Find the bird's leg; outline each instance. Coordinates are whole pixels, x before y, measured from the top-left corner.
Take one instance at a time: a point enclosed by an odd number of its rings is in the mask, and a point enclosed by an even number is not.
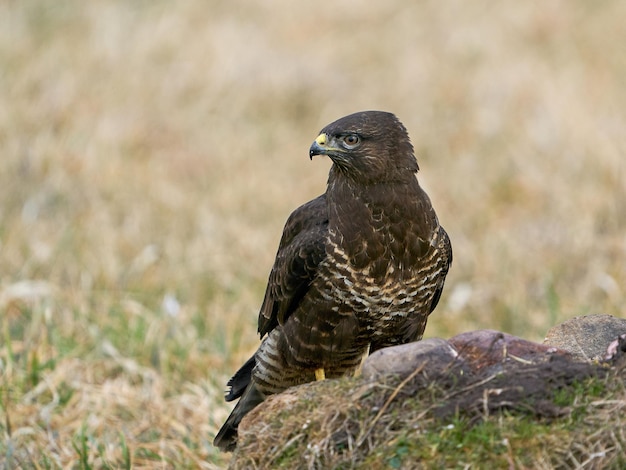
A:
[[[354,377],[359,377],[361,374],[363,366],[365,361],[369,355],[371,344],[368,344],[367,348],[364,353],[361,359],[361,361],[359,365],[356,369],[354,373]]]
[[[315,370],[315,373],[316,381],[325,380],[325,372],[324,368],[319,368]]]

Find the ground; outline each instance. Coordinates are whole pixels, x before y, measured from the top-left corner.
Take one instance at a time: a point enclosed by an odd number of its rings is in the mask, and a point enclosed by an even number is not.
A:
[[[497,374],[485,367],[473,373],[458,364],[443,374],[417,372],[405,377],[352,378],[308,384],[274,397],[258,407],[241,426],[241,439],[229,468],[306,468],[313,469],[336,468],[374,469],[393,468],[584,468],[620,469],[624,467],[626,390],[625,363],[595,364],[575,362],[563,356],[555,355],[539,362],[513,360],[501,363]]]
[[[445,337],[477,328],[491,328],[538,341],[550,326],[575,315],[600,312],[624,317],[626,274],[626,159],[626,110],[624,2],[453,2],[335,2],[332,8],[274,0],[253,5],[239,1],[162,0],[154,2],[25,0],[0,2],[0,283],[0,462],[11,468],[89,468],[120,467],[223,468],[229,459],[211,446],[212,438],[232,407],[221,400],[227,378],[257,348],[256,317],[284,221],[292,209],[324,191],[329,161],[308,161],[308,148],[324,124],[356,110],[379,109],[395,112],[410,132],[421,169],[419,176],[454,244],[455,258],[440,305],[430,320],[425,335]]]

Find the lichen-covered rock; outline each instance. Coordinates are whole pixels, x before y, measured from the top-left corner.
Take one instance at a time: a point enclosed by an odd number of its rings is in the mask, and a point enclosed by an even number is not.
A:
[[[553,327],[548,332],[543,344],[560,348],[569,352],[578,360],[597,361],[605,358],[608,346],[621,335],[626,333],[626,319],[604,314],[594,314],[573,318]]]

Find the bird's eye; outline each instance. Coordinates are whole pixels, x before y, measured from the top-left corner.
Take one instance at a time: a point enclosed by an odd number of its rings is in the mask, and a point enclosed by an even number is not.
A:
[[[354,134],[349,134],[343,137],[343,141],[346,147],[351,149],[352,148],[356,147],[360,142],[360,138],[358,135]]]

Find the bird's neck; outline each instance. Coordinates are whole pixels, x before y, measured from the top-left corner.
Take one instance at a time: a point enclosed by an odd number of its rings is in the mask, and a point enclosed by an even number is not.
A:
[[[378,271],[384,276],[389,264],[406,264],[405,258],[412,258],[422,248],[416,247],[416,240],[430,240],[431,223],[437,221],[426,216],[423,209],[430,208],[430,203],[422,199],[426,196],[419,186],[417,181],[413,176],[413,181],[379,184],[362,188],[344,183],[338,184],[329,184],[327,192],[329,223],[329,240],[333,250],[339,250],[354,268],[370,269],[366,266],[374,259],[385,261]]]
[[[411,178],[404,181],[389,181],[365,185],[356,184],[350,181],[331,181],[328,186],[326,195],[329,206],[329,223],[332,228],[339,228],[344,225],[354,226],[362,230],[377,230],[382,226],[386,226],[404,218],[412,219],[417,216],[415,201],[425,195],[415,177],[411,174]]]

